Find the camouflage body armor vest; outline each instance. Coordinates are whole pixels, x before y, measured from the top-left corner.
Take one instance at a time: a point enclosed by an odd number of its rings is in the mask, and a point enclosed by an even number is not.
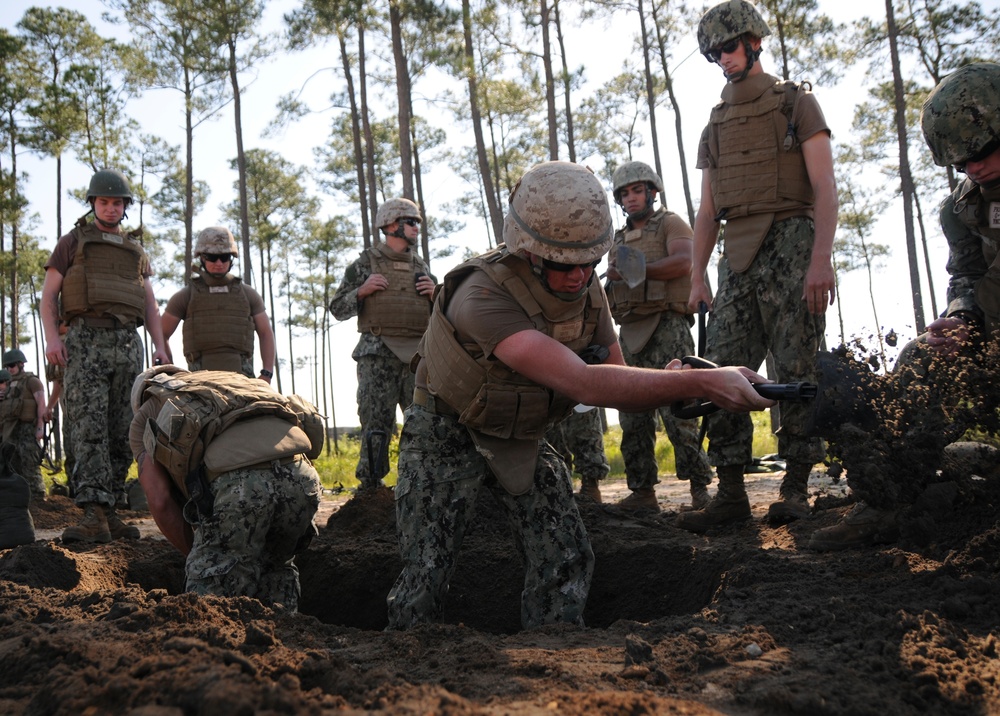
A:
[[[72,263],[64,278],[61,290],[63,312],[62,317],[67,322],[78,316],[113,316],[123,323],[141,324],[145,313],[145,287],[142,273],[147,261],[142,245],[135,237],[142,232],[134,232],[124,235],[103,233],[92,222],[75,228],[78,244]]]
[[[988,331],[997,331],[1000,327],[1000,188],[985,190],[967,177],[959,189],[959,197],[955,202],[954,210],[957,218],[969,231],[983,239],[982,250],[988,269],[985,275],[976,283],[975,290],[976,303],[983,311]]]
[[[585,295],[573,301],[564,301],[550,293],[534,275],[528,262],[501,248],[467,262],[450,271],[435,301],[441,306],[435,311],[417,352],[426,362],[428,392],[442,399],[460,413],[459,422],[486,435],[499,438],[536,441],[544,436],[548,425],[565,417],[576,402],[521,376],[497,360],[487,359],[475,345],[463,345],[458,342],[454,328],[445,316],[448,301],[461,281],[474,270],[481,270],[511,295],[526,312],[538,330],[578,352],[592,344],[604,302],[603,290],[597,281],[592,281]]]
[[[791,121],[792,112],[800,87],[798,83],[780,80],[768,74],[762,74],[727,86],[724,91],[724,100],[713,108],[710,117],[709,152],[717,160],[712,176],[712,192],[716,211],[726,220],[725,245],[733,269],[740,273],[749,266],[777,214],[784,218],[797,215],[811,216],[814,196],[802,152]]]
[[[227,273],[225,284],[209,285],[202,276],[193,276],[190,282],[191,293],[183,326],[183,348],[186,360],[191,363],[205,356],[207,362],[212,363],[203,367],[210,369],[227,369],[239,373],[242,369],[241,357],[253,355],[254,345],[254,324],[249,301],[243,289],[242,279]],[[234,368],[216,364],[227,359],[235,364]],[[208,361],[208,356],[212,356],[213,361]]]
[[[358,317],[358,331],[387,336],[420,337],[426,328],[430,316],[431,304],[426,298],[418,293],[415,286],[416,273],[426,273],[426,268],[421,258],[414,253],[402,253],[393,251],[383,244],[372,247],[368,252],[372,273],[382,274],[388,280],[388,289],[377,291],[364,299]]]
[[[640,285],[631,290],[625,280],[609,281],[608,297],[613,317],[620,324],[631,322],[652,314],[657,314],[669,310],[684,314],[689,313],[687,302],[690,292],[690,276],[686,275],[667,281],[648,278]],[[660,207],[652,215],[641,229],[621,229],[616,231],[611,253],[614,257],[616,246],[623,245],[637,249],[644,255],[647,264],[669,256],[666,244],[660,234],[660,227],[664,219],[672,213]]]
[[[16,422],[34,423],[37,419],[37,402],[27,387],[29,380],[35,377],[34,374],[22,371],[18,376],[12,378],[6,397],[0,403],[0,423],[6,426]]]

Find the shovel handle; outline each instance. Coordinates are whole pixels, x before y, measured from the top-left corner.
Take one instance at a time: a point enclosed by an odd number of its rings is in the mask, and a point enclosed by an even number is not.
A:
[[[753,384],[753,388],[760,396],[771,400],[796,401],[801,401],[813,399],[818,395],[818,384],[805,382],[784,384],[770,383]],[[710,414],[717,411],[719,407],[710,401],[680,401],[672,404],[671,411],[674,416],[683,419],[690,419]],[[697,369],[704,369],[717,368],[717,365],[703,358],[692,356],[687,356],[682,359],[682,364],[691,366]]]

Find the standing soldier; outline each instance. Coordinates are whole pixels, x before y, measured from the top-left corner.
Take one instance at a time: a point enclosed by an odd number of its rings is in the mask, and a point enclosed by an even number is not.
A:
[[[655,198],[664,191],[661,179],[648,164],[635,161],[625,163],[616,169],[612,178],[614,198],[627,217],[625,227],[616,232],[609,262],[607,290],[612,313],[620,328],[620,344],[627,365],[660,369],[672,359],[695,353],[691,332],[692,322],[687,302],[690,292],[692,230],[682,218],[661,206],[654,209]],[[705,508],[709,501],[707,487],[712,475],[708,460],[699,443],[698,421],[677,419],[665,405],[653,411],[619,414],[622,431],[621,451],[631,494],[619,503],[620,508],[638,511],[660,511],[653,486],[659,482],[655,450],[657,413],[674,448],[677,478],[689,481],[693,509]]]
[[[420,345],[413,405],[407,413],[400,441],[399,478],[396,489],[397,533],[404,568],[388,596],[389,629],[403,629],[439,619],[465,532],[474,515],[479,491],[486,486],[508,517],[525,570],[521,601],[521,624],[526,629],[559,622],[581,624],[594,568],[593,550],[572,493],[567,467],[543,438],[548,427],[579,403],[636,411],[695,397],[706,397],[733,411],[759,409],[774,404],[756,394],[749,381],[764,380],[747,369],[681,370],[679,360],[658,371],[624,366],[605,295],[593,271],[612,244],[613,229],[604,187],[588,169],[566,162],[546,162],[530,169],[513,189],[503,231],[504,244],[494,251],[468,261],[449,272],[437,296],[431,321]],[[589,362],[582,356],[599,350],[603,360]]]
[[[375,223],[384,235],[384,241],[368,249],[346,269],[343,280],[328,308],[339,322],[356,315],[360,339],[352,355],[357,364],[358,389],[357,393],[358,411],[362,432],[360,457],[356,469],[356,477],[364,490],[378,487],[384,474],[371,474],[371,460],[388,467],[388,437],[396,431],[396,405],[405,410],[412,402],[414,383],[410,363],[428,322],[436,281],[415,249],[420,232],[421,217],[418,206],[407,198],[390,199],[379,206]],[[377,431],[383,435],[379,455],[370,455],[368,436]]]
[[[253,365],[254,331],[259,338],[262,366],[258,377],[270,384],[275,360],[275,340],[263,300],[258,292],[230,272],[234,259],[238,257],[238,246],[230,231],[224,227],[209,227],[200,232],[194,252],[200,263],[200,274],[192,275],[189,285],[172,296],[165,309],[162,321],[164,337],[168,340],[183,319],[183,351],[190,370],[223,370],[241,373],[248,377],[254,377]]]
[[[563,420],[549,428],[546,438],[557,453],[563,458],[571,472],[578,472],[581,476],[581,487],[578,495],[580,499],[598,503],[602,502],[599,483],[611,472],[604,446],[604,426],[600,409],[584,406],[578,406],[575,410]]]
[[[63,541],[105,542],[120,538],[139,538],[138,528],[124,524],[116,512],[116,501],[125,495],[124,481],[133,458],[127,442],[131,419],[130,394],[133,381],[142,368],[143,346],[136,327],[144,324],[153,343],[155,362],[169,363],[172,359],[163,337],[159,312],[153,292],[149,261],[138,238],[142,230],[125,233],[120,226],[133,199],[126,177],[117,170],[104,169],[93,174],[87,196],[95,220],[88,223],[84,215],[69,233],[60,238],[47,263],[41,302],[41,315],[46,341],[46,358],[52,364],[65,366],[66,420],[73,422],[73,450],[77,462],[75,502],[85,510],[82,522],[63,531]],[[60,318],[69,323],[64,342],[59,330]]]
[[[13,349],[5,352],[2,358],[4,373],[8,373],[9,386],[3,399],[0,403],[0,422],[2,426],[2,441],[15,445],[16,451],[12,460],[12,469],[29,483],[32,501],[45,500],[45,487],[40,468],[42,456],[40,442],[44,437],[44,415],[46,403],[43,384],[37,376],[24,370],[25,356],[21,350]]]
[[[768,352],[772,353],[779,382],[816,381],[816,354],[824,341],[826,308],[834,302],[834,276],[831,257],[838,207],[829,130],[820,107],[806,84],[783,81],[764,72],[759,60],[762,39],[771,32],[753,4],[744,0],[729,0],[708,10],[697,28],[700,51],[722,68],[727,80],[720,103],[714,107],[701,139],[697,166],[703,170],[701,200],[695,224],[690,307],[695,311],[702,301],[713,308],[707,330],[707,357],[719,365],[761,366]],[[744,486],[744,468],[752,459],[753,426],[749,416],[720,413],[708,416],[709,461],[717,467],[720,489],[706,509],[679,515],[677,525],[699,533],[710,527],[748,519],[752,513]],[[821,440],[804,435],[809,405],[790,402],[782,405],[777,450],[788,466],[780,487],[780,499],[770,506],[768,517],[772,522],[786,522],[810,515],[807,484],[812,466],[823,459],[826,452]],[[723,219],[725,251],[719,261],[719,287],[714,303],[704,277]]]

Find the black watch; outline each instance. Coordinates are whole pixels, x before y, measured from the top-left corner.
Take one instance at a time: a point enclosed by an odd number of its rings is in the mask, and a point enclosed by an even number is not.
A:
[[[274,378],[273,377],[273,372],[269,370],[262,368],[259,374],[264,377],[268,379]]]

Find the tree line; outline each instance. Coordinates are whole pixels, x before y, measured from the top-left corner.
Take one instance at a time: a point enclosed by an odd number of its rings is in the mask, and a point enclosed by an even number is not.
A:
[[[688,176],[694,160],[684,152],[706,119],[685,113],[692,103],[676,93],[679,42],[693,37],[705,4],[663,0],[305,0],[286,11],[279,26],[262,22],[272,0],[104,0],[106,20],[119,26],[127,42],[102,36],[84,14],[61,7],[31,7],[12,29],[0,29],[0,337],[4,346],[17,347],[41,336],[35,319],[46,251],[39,250],[38,215],[54,206],[59,236],[64,197],[84,198],[86,187],[63,187],[63,161],[71,157],[93,169],[117,166],[129,175],[136,201],[129,221],[146,226],[145,244],[158,267],[179,266],[169,277],[181,284],[190,276],[195,219],[212,194],[193,153],[194,138],[202,125],[226,109],[233,116],[231,164],[238,178],[223,211],[240,242],[242,274],[264,295],[279,344],[278,388],[295,390],[296,366],[307,366],[316,395],[324,394],[330,365],[328,304],[344,268],[360,248],[378,240],[374,219],[380,201],[402,195],[425,207],[425,179],[432,169],[445,168],[463,179],[466,190],[422,225],[421,253],[429,263],[453,250],[441,242],[461,228],[456,215],[477,226],[491,247],[500,241],[506,197],[526,168],[546,159],[601,161],[604,181],[649,140],[657,174],[670,145],[678,153],[682,192],[675,209],[693,225],[698,179]],[[927,245],[936,228],[936,200],[957,177],[931,164],[919,130],[919,106],[939,79],[962,64],[1000,57],[1000,30],[978,1],[886,0],[883,12],[844,25],[824,14],[818,0],[760,0],[757,4],[773,32],[765,43],[775,61],[768,72],[831,87],[853,66],[865,67],[866,91],[858,94],[850,138],[835,143],[841,214],[834,255],[837,276],[860,269],[872,277],[889,250],[871,238],[875,222],[901,200],[915,322],[919,331],[938,311]],[[254,96],[247,79],[276,56],[323,46],[336,61],[324,72],[333,88],[325,106],[310,106],[299,89],[280,97],[268,131],[287,131],[308,114],[329,116],[330,134],[316,139],[314,167],[297,166],[275,151],[246,145],[243,128],[244,103]],[[566,52],[574,20],[630,27],[634,48],[618,74],[596,87],[587,83],[587,60]],[[148,133],[128,113],[139,97],[164,90],[180,94],[184,136],[181,146]],[[27,201],[18,160],[29,153],[55,166],[50,206],[36,208]],[[452,125],[471,131],[472,144],[454,147],[433,108],[446,107]],[[323,216],[320,197],[306,190],[305,175],[346,208],[342,214]],[[295,355],[295,336],[312,335],[313,355]],[[840,339],[848,339],[838,303]]]

